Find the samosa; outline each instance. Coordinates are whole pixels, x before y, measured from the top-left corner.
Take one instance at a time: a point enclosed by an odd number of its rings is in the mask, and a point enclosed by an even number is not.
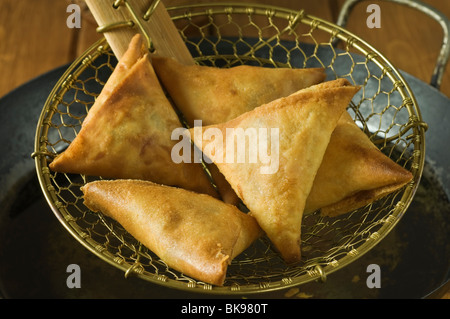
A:
[[[326,77],[324,69],[320,68],[272,68],[259,66],[241,65],[228,68],[223,68],[200,65],[185,65],[172,58],[154,56],[151,61],[162,84],[168,92],[177,107],[185,117],[188,123],[192,128],[195,120],[201,120],[203,125],[208,125],[226,122],[261,105],[280,98],[285,97],[299,90],[324,81]]]
[[[84,204],[94,212],[100,212],[112,218],[122,225],[131,235],[158,256],[170,267],[196,279],[208,283],[221,286],[225,282],[228,266],[232,260],[250,246],[262,233],[261,229],[254,218],[242,212],[232,205],[227,204],[206,194],[201,194],[178,188],[159,185],[148,181],[132,180],[102,180],[88,183],[81,188],[84,194]]]
[[[220,171],[249,210],[286,262],[291,263],[301,260],[300,242],[302,217],[307,198],[333,132],[340,117],[359,88],[351,85],[345,78],[315,85],[256,108],[228,122],[202,127],[200,135],[197,128],[192,128],[186,132],[209,160],[215,163]],[[238,150],[255,150],[256,143],[258,155],[256,159],[250,152],[246,153],[243,160],[239,160]],[[233,135],[228,132],[243,132],[246,137],[241,143],[236,143]],[[268,135],[273,136],[272,131],[278,133],[278,139],[268,141]],[[270,149],[270,156],[260,156],[263,154],[268,155]]]
[[[172,58],[152,56],[152,63],[162,84],[169,94],[175,105],[181,112],[190,127],[194,127],[194,121],[200,120],[202,125],[208,125],[226,122],[261,105],[291,94],[301,89],[324,81],[326,77],[324,69],[320,68],[294,69],[288,68],[272,68],[259,66],[241,65],[228,68],[222,68],[200,65],[185,65]],[[224,201],[236,205],[239,200],[222,175],[214,165],[207,165]]]
[[[100,94],[89,111],[78,134],[65,151],[58,155],[48,166],[54,171],[112,178],[141,179],[163,184],[180,187],[214,196],[219,196],[199,163],[175,163],[172,159],[172,149],[176,142],[171,140],[171,135],[174,130],[181,127],[179,119],[163,90],[150,63],[148,52],[143,49],[141,35],[136,35],[132,40],[127,51],[117,65]]]
[[[343,113],[332,135],[321,165],[315,178],[314,183],[306,203],[305,213],[310,213],[320,209],[321,214],[334,217],[362,207],[377,200],[386,195],[399,189],[412,180],[412,174],[380,151],[369,138],[356,124],[348,112]]]

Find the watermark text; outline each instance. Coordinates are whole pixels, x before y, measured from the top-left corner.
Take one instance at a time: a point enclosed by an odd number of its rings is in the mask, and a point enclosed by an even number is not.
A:
[[[207,163],[241,163],[260,164],[260,174],[273,174],[277,172],[279,168],[279,128],[269,128],[265,127],[253,128],[226,128],[224,137],[223,131],[215,127],[209,127],[203,131],[202,126],[202,121],[198,120],[194,122],[193,137],[186,128],[178,128],[173,131],[171,138],[179,141],[172,149],[171,155],[172,159],[175,163],[188,163],[192,162],[199,163],[203,161]],[[196,147],[204,152],[197,152],[193,155],[191,152],[192,146],[191,141],[195,141]]]

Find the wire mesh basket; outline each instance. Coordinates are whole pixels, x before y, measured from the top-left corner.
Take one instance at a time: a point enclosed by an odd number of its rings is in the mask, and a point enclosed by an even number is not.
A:
[[[52,210],[71,235],[93,253],[105,261],[124,271],[126,277],[133,275],[168,287],[214,294],[258,293],[292,287],[316,280],[325,281],[328,275],[346,266],[374,247],[393,229],[407,209],[418,186],[424,163],[424,133],[426,128],[411,90],[398,71],[377,51],[358,37],[333,24],[305,13],[271,6],[239,4],[210,4],[167,8],[197,64],[226,67],[242,64],[290,68],[323,67],[326,71],[328,79],[345,78],[362,88],[349,106],[349,111],[358,125],[386,155],[413,173],[413,180],[408,185],[376,202],[339,217],[325,217],[315,213],[304,216],[302,228],[302,262],[293,266],[286,265],[264,237],[260,239],[232,262],[228,269],[227,278],[223,287],[216,287],[188,277],[172,269],[130,235],[116,222],[98,213],[91,212],[84,206],[80,187],[95,178],[82,175],[55,173],[48,166],[52,159],[66,148],[76,136],[86,115],[114,68],[117,62],[105,39],[99,40],[70,66],[51,92],[38,121],[34,154],[37,172],[43,192]]]

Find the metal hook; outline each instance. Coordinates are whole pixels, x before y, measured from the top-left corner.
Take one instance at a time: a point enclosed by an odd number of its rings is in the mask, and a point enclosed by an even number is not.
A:
[[[141,20],[149,21],[152,15],[160,2],[160,0],[152,0],[149,7],[141,18],[139,15],[130,4],[127,0],[115,0],[112,6],[114,9],[118,9],[122,7],[126,8],[129,12],[131,14],[132,20],[116,22],[101,26],[97,27],[96,32],[103,33],[118,29],[125,27],[129,27],[131,28],[137,26],[146,40],[150,52],[154,52],[155,50],[152,42],[143,25]]]
[[[143,18],[146,21],[148,21],[160,2],[160,0],[154,0],[151,4],[149,8],[144,15]]]

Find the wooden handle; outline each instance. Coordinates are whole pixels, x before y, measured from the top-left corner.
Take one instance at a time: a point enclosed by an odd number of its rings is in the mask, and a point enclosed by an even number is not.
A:
[[[164,5],[162,1],[148,0],[84,0],[99,26],[97,31],[103,33],[116,57],[120,59],[126,50],[131,39],[136,33],[140,33],[148,42],[151,53],[160,56],[172,57],[185,64],[195,64],[193,59]]]

